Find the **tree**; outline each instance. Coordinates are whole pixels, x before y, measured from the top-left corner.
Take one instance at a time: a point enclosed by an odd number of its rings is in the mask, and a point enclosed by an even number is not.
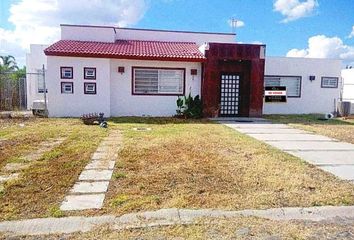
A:
[[[15,71],[19,69],[17,65],[16,61],[14,57],[10,55],[6,55],[8,56],[0,56],[0,71],[3,72],[11,72]]]

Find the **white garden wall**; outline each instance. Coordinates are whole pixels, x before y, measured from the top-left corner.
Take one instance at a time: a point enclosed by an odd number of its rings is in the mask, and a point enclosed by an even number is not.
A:
[[[264,103],[263,112],[265,114],[298,114],[321,113],[329,113],[335,111],[335,102],[339,100],[342,82],[341,81],[341,60],[325,59],[299,58],[273,57],[267,57],[265,67],[265,75],[290,76],[302,76],[301,89],[301,97],[297,98],[288,98],[286,103]],[[339,81],[338,88],[321,88],[321,77],[338,77]],[[315,80],[311,82],[309,79],[310,74],[311,75],[315,76]]]
[[[342,69],[343,87],[343,100],[346,101],[351,101],[353,104],[354,106],[354,69],[344,69],[343,71]]]

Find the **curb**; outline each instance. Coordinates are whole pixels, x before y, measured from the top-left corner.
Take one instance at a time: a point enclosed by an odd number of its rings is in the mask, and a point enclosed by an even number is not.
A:
[[[239,217],[258,217],[273,220],[283,221],[296,220],[319,221],[329,220],[354,219],[354,206],[325,206],[323,207],[297,208],[277,208],[262,210],[249,210],[231,211],[212,209],[201,209],[197,210],[189,209],[180,209],[174,208],[143,212],[126,214],[118,217],[118,216],[109,215],[93,217],[75,217],[53,218],[42,218],[12,221],[8,221],[0,222],[0,233],[4,233],[11,236],[26,235],[64,234],[79,232],[87,232],[105,224],[110,224],[113,229],[118,230],[149,227],[177,225],[182,224],[192,224],[202,217],[221,218],[225,219]]]

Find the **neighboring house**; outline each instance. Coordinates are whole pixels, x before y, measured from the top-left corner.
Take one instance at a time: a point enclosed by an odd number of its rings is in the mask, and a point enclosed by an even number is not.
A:
[[[44,101],[44,82],[42,72],[43,64],[46,68],[46,57],[44,51],[49,45],[30,44],[30,53],[26,53],[26,69],[27,75],[26,73],[27,96],[27,108],[32,109],[34,101]]]
[[[324,59],[280,58],[265,58],[265,45],[239,44],[235,42],[235,34],[225,33],[208,33],[121,28],[97,26],[61,25],[61,40],[45,49],[47,70],[46,79],[48,94],[48,105],[49,115],[53,117],[62,117],[66,116],[77,117],[89,112],[104,112],[106,116],[170,116],[176,113],[176,101],[179,96],[188,95],[200,95],[203,101],[203,109],[205,117],[226,116],[239,116],[260,117],[264,113],[325,113],[334,111],[334,102],[338,100],[340,93],[340,61]],[[287,103],[263,104],[264,82],[266,86],[283,85],[287,86],[288,99]]]

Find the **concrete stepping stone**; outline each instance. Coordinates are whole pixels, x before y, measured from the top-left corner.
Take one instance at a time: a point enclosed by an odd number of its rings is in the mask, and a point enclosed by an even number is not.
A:
[[[19,163],[9,163],[5,165],[3,169],[5,170],[3,171],[9,171],[9,172],[21,170],[28,168],[29,164]]]
[[[97,149],[96,152],[106,152],[111,151],[109,150],[113,147],[109,146],[104,146],[100,145]]]
[[[60,209],[64,211],[79,210],[94,209],[98,209],[102,207],[105,196],[105,194],[88,194],[84,195],[71,195],[67,196],[60,207]]]
[[[80,173],[79,180],[83,180],[87,181],[88,180],[95,181],[110,180],[113,173],[113,170],[84,170],[81,174]]]
[[[106,152],[95,152],[92,157],[92,160],[97,160],[106,159],[108,157],[108,153]]]
[[[43,154],[45,152],[39,152],[41,153],[36,152],[35,153],[31,153],[23,157],[23,159],[26,161],[30,161],[28,162],[38,160]]]
[[[103,193],[107,192],[109,183],[109,181],[105,181],[103,182],[78,182],[76,183],[71,191],[73,193]]]
[[[14,174],[4,175],[0,176],[0,183],[1,183],[11,180],[17,179],[19,177],[19,173],[12,173]]]
[[[108,169],[113,169],[115,164],[115,161],[103,160],[95,160],[97,161],[93,161],[88,164],[85,168],[86,169],[105,169],[110,170]]]
[[[70,191],[69,195],[65,199],[61,205],[60,209],[64,211],[74,210],[97,209],[101,208],[104,202],[105,194],[108,190],[109,182],[112,176],[115,162],[118,156],[118,151],[121,138],[119,132],[116,131],[109,134],[98,147],[92,156],[91,161],[85,168],[80,175],[78,180]],[[112,135],[114,139],[119,139],[119,141],[112,141]]]

